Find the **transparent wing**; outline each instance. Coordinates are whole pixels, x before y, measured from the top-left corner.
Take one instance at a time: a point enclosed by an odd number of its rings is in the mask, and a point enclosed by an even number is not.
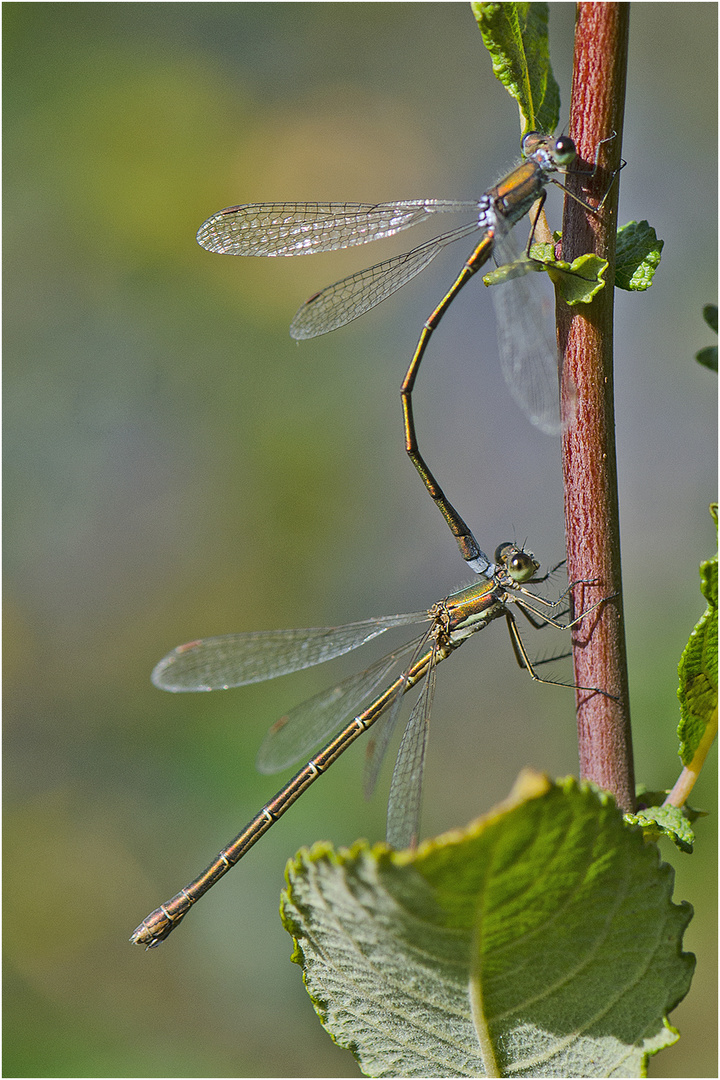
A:
[[[417,641],[413,641],[383,657],[364,671],[350,676],[338,684],[319,693],[291,710],[270,728],[259,750],[256,761],[257,770],[265,774],[277,772],[310,755],[318,744],[342,728],[347,720],[360,712],[363,702],[383,685],[396,664],[415,648]],[[399,689],[397,698],[403,697]]]
[[[225,635],[194,641],[176,648],[157,664],[150,677],[158,688],[175,692],[225,689],[270,679],[319,664],[355,649],[391,628],[427,621],[427,611],[374,618],[338,627],[263,631]]]
[[[414,668],[427,644],[431,631],[427,631],[417,642],[410,643],[417,646],[414,653],[402,676],[403,682],[398,688],[397,695],[385,713],[373,726],[366,744],[366,751],[363,786],[364,798],[369,799],[373,794],[382,765],[399,716],[404,695],[408,688],[407,681],[409,672]]]
[[[435,213],[477,211],[477,202],[429,200],[408,200],[388,203],[364,204],[333,202],[292,202],[245,204],[223,209],[204,222],[197,234],[197,242],[207,250],[218,253],[251,256],[288,256],[340,249],[391,236],[426,219]]]
[[[290,326],[291,338],[306,339],[322,335],[340,327],[359,317],[391,295],[424,269],[446,245],[477,230],[477,222],[472,222],[443,234],[413,249],[351,275],[329,286],[313,296],[298,310]]]
[[[547,434],[560,433],[558,351],[554,333],[554,293],[546,274],[532,272],[533,262],[520,257],[511,236],[507,234],[496,237],[495,258],[498,266],[517,262],[518,275],[491,288],[495,307],[500,358],[503,374],[513,398],[534,425]],[[521,272],[524,263],[527,272]]]
[[[402,684],[389,708],[385,713],[373,726],[369,741],[366,746],[366,754],[363,783],[363,794],[366,799],[370,799],[375,789],[381,767],[385,757],[389,743],[396,727],[403,699]]]
[[[392,847],[399,849],[415,846],[418,839],[423,774],[431,708],[434,695],[436,676],[436,664],[431,661],[422,691],[412,710],[401,744],[393,773],[388,804],[387,827],[387,841]]]

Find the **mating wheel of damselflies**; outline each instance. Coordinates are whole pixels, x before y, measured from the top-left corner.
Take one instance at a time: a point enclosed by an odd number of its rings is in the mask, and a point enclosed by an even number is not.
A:
[[[568,136],[553,137],[531,132],[521,141],[524,161],[476,201],[420,199],[376,204],[293,202],[247,204],[225,208],[206,220],[197,233],[198,244],[215,253],[250,256],[291,256],[340,249],[388,237],[441,213],[473,213],[474,220],[443,233],[409,251],[355,273],[313,295],[296,313],[289,331],[294,339],[317,337],[345,325],[371,309],[419,274],[445,246],[480,230],[481,238],[449,289],[425,323],[401,388],[406,449],[426,488],[445,518],[466,560],[476,570],[475,561],[481,553],[475,537],[445,495],[419,451],[412,409],[412,395],[420,364],[432,334],[452,301],[470,278],[493,256],[498,265],[514,264],[514,275],[493,290],[502,370],[512,395],[534,425],[549,433],[560,432],[557,345],[545,327],[541,302],[532,283],[536,276],[522,273],[539,265],[527,257],[521,261],[510,236],[512,227],[537,203],[536,223],[550,182],[566,190],[551,174],[567,174],[576,157],[575,145]],[[608,192],[596,208],[572,196],[594,214],[602,207]]]
[[[417,844],[422,780],[437,665],[489,623],[504,616],[518,663],[537,681],[567,685],[551,679],[541,679],[527,653],[512,610],[515,606],[536,629],[548,624],[564,631],[573,627],[605,601],[601,600],[566,623],[555,615],[576,582],[553,603],[524,587],[544,581],[550,576],[536,577],[539,566],[532,554],[508,543],[497,548],[494,563],[483,556],[482,580],[437,602],[428,611],[379,617],[339,627],[240,633],[194,641],[173,650],[153,670],[154,685],[173,692],[218,690],[245,685],[311,667],[355,649],[393,628],[424,623],[428,625],[421,635],[383,657],[366,670],[352,676],[293,709],[270,729],[257,758],[261,772],[275,773],[309,754],[322,740],[333,737],[260,811],[195,880],[150,914],[135,930],[130,941],[151,948],[163,941],[191,908],[256,842],[359,736],[383,718],[383,724],[373,729],[366,762],[365,793],[372,791],[405,694],[425,678],[403,735],[392,778],[388,805],[387,840],[396,849]],[[401,673],[388,683],[395,666]],[[601,693],[597,688],[579,688]]]

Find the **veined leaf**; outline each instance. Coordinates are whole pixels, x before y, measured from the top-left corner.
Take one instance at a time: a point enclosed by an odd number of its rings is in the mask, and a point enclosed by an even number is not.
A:
[[[668,791],[651,791],[639,789],[637,796],[638,807],[634,813],[625,813],[624,818],[628,824],[638,825],[642,828],[645,841],[655,843],[662,836],[668,837],[681,851],[689,854],[693,852],[695,837],[692,825],[698,818],[707,816],[706,812],[694,809],[686,803],[680,807],[667,804]]]
[[[693,630],[678,667],[679,681],[678,696],[680,703],[681,718],[678,730],[680,741],[679,753],[684,765],[689,767],[700,749],[708,750],[704,744],[712,740],[717,730],[718,709],[718,554],[700,565],[701,590],[709,606]],[[709,509],[718,527],[718,506],[714,503]]]
[[[486,286],[495,285],[532,271],[546,271],[562,299],[570,306],[590,303],[595,295],[605,287],[604,275],[608,266],[607,261],[593,254],[581,255],[571,263],[554,260],[554,245],[549,243],[533,244],[530,250],[531,257],[501,266],[483,275],[483,281]]]
[[[476,3],[472,7],[485,45],[491,56],[494,73],[518,104],[520,110],[522,135],[532,130],[550,134],[556,129],[559,116],[560,94],[550,66],[548,35],[548,4],[539,2],[527,3]]]
[[[631,221],[617,230],[617,239],[615,281],[616,287],[629,291],[643,291],[651,287],[653,276],[660,261],[664,242],[658,238],[654,230],[646,220],[639,222]]]
[[[661,863],[655,845],[644,845],[641,830],[627,827],[611,799],[571,779],[555,785],[537,773],[525,772],[508,800],[466,828],[424,843],[413,853],[360,843],[336,853],[327,843],[302,851],[288,865],[281,914],[295,942],[293,959],[303,967],[304,981],[321,1020],[336,1042],[352,1050],[366,1073],[375,1076],[549,1076],[645,1076],[646,1058],[678,1038],[666,1017],[688,990],[695,958],[681,950],[681,939],[692,909],[672,904],[673,869]]]

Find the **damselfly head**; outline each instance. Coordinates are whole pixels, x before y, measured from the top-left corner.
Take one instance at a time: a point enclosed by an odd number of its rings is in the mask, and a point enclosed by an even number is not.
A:
[[[538,132],[529,132],[524,137],[521,145],[522,153],[525,158],[534,158],[544,167],[565,169],[575,161],[576,155],[576,148],[572,139],[565,135],[555,137],[542,135]]]
[[[498,546],[495,553],[495,561],[505,567],[512,580],[517,583],[521,583],[529,581],[540,567],[533,554],[518,547],[514,543],[506,542]]]

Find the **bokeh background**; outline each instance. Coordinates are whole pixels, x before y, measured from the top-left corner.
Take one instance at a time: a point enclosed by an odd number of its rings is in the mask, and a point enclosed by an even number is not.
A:
[[[277,913],[285,861],[303,843],[383,838],[387,770],[371,803],[361,800],[362,747],[352,749],[159,949],[146,954],[126,941],[137,922],[194,876],[280,785],[253,770],[263,732],[287,708],[362,663],[362,658],[228,694],[171,696],[151,687],[149,670],[169,648],[198,636],[270,627],[336,624],[382,613],[423,608],[469,579],[453,542],[403,452],[398,388],[421,324],[471,246],[460,243],[404,291],[358,322],[323,339],[296,345],[287,334],[295,308],[316,289],[397,249],[391,243],[311,259],[243,260],[209,255],[193,239],[202,220],[225,205],[262,200],[475,198],[518,158],[517,108],[494,79],[469,6],[463,3],[5,4],[5,1076],[358,1076],[352,1056],[333,1045],[316,1020]],[[696,350],[713,342],[700,310],[716,298],[716,4],[646,3],[633,7],[620,220],[648,218],[666,242],[661,267],[648,295],[617,295],[617,431],[626,606],[637,774],[649,787],[669,787],[678,773],[676,663],[702,609],[697,565],[716,545],[707,506],[716,493],[716,377],[693,361]],[[530,429],[501,383],[488,292],[478,283],[460,296],[435,338],[418,383],[415,418],[428,460],[488,551],[504,539],[526,540],[546,565],[563,557],[559,443]],[[533,685],[517,667],[499,623],[440,669],[426,782],[423,834],[463,824],[504,796],[524,764],[561,776],[577,769],[572,692]],[[650,1065],[653,1076],[715,1076],[715,797],[713,756],[691,801],[710,810],[691,858],[663,843],[663,855],[677,867],[676,895],[697,908],[685,945],[699,954],[694,988],[673,1016],[684,1038]],[[552,58],[567,111],[572,59],[573,4],[551,4]],[[544,637],[528,644],[537,655],[559,647]]]

